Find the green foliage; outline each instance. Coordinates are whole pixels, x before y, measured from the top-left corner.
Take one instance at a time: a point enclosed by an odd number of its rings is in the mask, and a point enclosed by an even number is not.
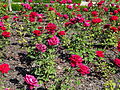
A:
[[[120,85],[114,82],[114,80],[109,80],[105,82],[104,85],[104,90],[119,90],[120,89]]]
[[[72,0],[74,4],[75,3],[81,3],[82,0]]]
[[[22,5],[18,4],[12,4],[12,10],[14,11],[18,11],[22,10]]]

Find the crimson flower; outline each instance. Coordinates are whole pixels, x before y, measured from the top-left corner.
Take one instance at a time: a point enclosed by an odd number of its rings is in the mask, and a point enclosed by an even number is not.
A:
[[[104,57],[104,52],[102,51],[96,51],[96,55],[99,57]]]
[[[42,34],[41,31],[37,30],[33,30],[35,31],[31,32],[37,36],[40,36]]]
[[[62,31],[58,32],[58,34],[59,36],[67,34],[64,32],[66,31]]]
[[[111,16],[110,19],[110,21],[114,21],[118,20],[119,17],[117,16]]]
[[[102,22],[102,19],[98,18],[94,18],[96,19],[92,19],[92,23],[94,24]]]
[[[0,27],[1,30],[6,30],[6,28],[4,27]]]
[[[120,67],[120,59],[117,58],[113,60],[115,64],[119,67]]]
[[[83,60],[81,59],[83,58],[78,55],[71,55],[69,59],[71,60],[71,65],[72,67],[79,66],[79,64],[81,64]]]
[[[80,69],[76,70],[79,72],[83,75],[91,73],[90,72],[90,71],[89,67],[81,63],[79,66]]]
[[[112,31],[117,32],[118,30],[119,29],[115,27],[111,27],[110,30],[114,30]]]
[[[3,33],[2,31],[2,36],[6,37],[10,37],[10,34],[12,33],[5,31]]]
[[[0,67],[0,71],[3,73],[8,73],[9,69],[10,71],[10,66],[7,64],[1,64]]]

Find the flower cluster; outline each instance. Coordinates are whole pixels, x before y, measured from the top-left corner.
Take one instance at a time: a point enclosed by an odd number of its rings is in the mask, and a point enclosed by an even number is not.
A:
[[[71,60],[71,66],[73,67],[77,66],[81,69],[76,70],[78,71],[83,75],[91,73],[90,72],[89,66],[88,68],[86,65],[82,64],[83,59],[82,61],[82,59],[83,58],[78,55],[71,55],[69,59]]]

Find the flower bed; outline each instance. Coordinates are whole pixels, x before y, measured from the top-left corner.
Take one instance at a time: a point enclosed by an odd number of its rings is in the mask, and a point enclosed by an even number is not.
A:
[[[97,2],[94,7],[92,2],[89,2],[88,6],[80,6],[80,3],[75,4],[71,5],[72,0],[58,0],[56,1],[50,1],[50,3],[55,3],[50,5],[41,3],[42,4],[32,4],[24,3],[20,5],[21,9],[15,13],[7,11],[7,5],[3,4],[0,4],[1,11],[0,14],[0,51],[1,49],[0,56],[0,89],[2,90],[6,89],[7,90],[28,90],[26,89],[35,90],[33,89],[39,90],[43,89],[54,90],[72,90],[76,89],[81,90],[85,88],[86,89],[90,88],[91,90],[98,89],[120,89],[119,83],[120,75],[119,71],[120,65],[120,38],[119,33],[120,35],[120,1],[116,0],[116,4],[111,3],[103,1]],[[28,3],[32,3],[32,0]]]

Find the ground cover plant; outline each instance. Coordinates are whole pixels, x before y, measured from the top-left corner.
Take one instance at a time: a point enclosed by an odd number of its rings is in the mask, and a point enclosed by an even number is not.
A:
[[[96,2],[94,5],[91,0],[87,6],[81,6],[80,3],[73,3],[72,0],[56,0],[46,4],[41,1],[38,3],[33,4],[35,1],[29,0],[25,3],[21,0],[22,4],[19,4],[19,10],[14,4],[14,10],[18,11],[9,12],[7,3],[0,3],[0,90],[85,90],[119,90],[120,88],[120,1],[116,0],[112,3],[111,0],[106,0]]]

